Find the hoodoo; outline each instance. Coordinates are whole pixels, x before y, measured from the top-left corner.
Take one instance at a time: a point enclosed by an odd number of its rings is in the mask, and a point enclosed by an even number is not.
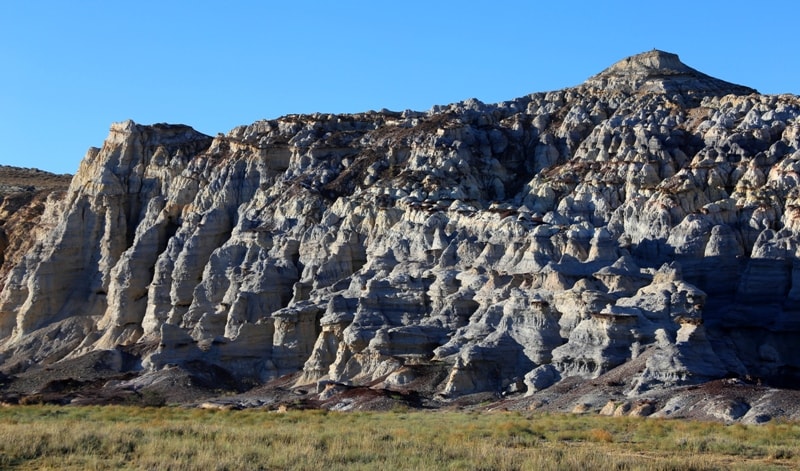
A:
[[[19,187],[1,186],[0,394],[9,402],[35,394],[40,400],[113,402],[156,393],[173,402],[207,399],[221,389],[256,391],[220,400],[262,405],[282,400],[281,391],[319,407],[362,407],[351,389],[411,394],[430,407],[473,397],[503,399],[508,407],[601,408],[610,401],[647,401],[655,415],[699,416],[756,422],[779,416],[799,418],[798,409],[775,403],[800,385],[800,352],[794,347],[800,331],[800,194],[800,97],[767,95],[705,75],[682,63],[677,55],[655,50],[624,59],[578,86],[488,105],[474,99],[422,111],[292,115],[241,126],[212,139],[185,126],[115,123],[103,147],[90,149],[67,191],[19,199]],[[742,402],[734,414],[696,404],[711,393]]]

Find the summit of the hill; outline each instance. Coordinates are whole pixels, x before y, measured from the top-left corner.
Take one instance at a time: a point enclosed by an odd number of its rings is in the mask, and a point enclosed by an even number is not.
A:
[[[677,54],[654,49],[650,51],[628,57],[619,61],[587,80],[586,84],[590,86],[629,93],[643,92],[648,93],[655,92],[718,96],[730,94],[739,95],[747,95],[758,92],[754,89],[728,82],[703,73],[683,63]]]

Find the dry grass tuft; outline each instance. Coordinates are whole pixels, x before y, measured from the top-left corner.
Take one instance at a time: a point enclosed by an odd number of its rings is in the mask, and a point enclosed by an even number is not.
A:
[[[609,443],[613,442],[613,435],[609,431],[595,428],[589,431],[588,435],[590,440],[595,442],[604,443]]]

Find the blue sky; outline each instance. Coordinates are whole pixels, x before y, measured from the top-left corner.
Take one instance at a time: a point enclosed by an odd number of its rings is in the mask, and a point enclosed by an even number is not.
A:
[[[799,2],[776,0],[766,2],[677,0],[668,2],[478,1],[230,1],[15,1],[0,2],[0,164],[39,168],[59,173],[74,173],[87,148],[101,145],[112,122],[130,119],[145,124],[160,122],[183,123],[211,135],[257,120],[292,113],[365,111],[369,109],[420,110],[473,97],[489,103],[576,85],[623,57],[656,48],[679,54],[684,63],[711,75],[755,88],[764,93],[800,93]]]

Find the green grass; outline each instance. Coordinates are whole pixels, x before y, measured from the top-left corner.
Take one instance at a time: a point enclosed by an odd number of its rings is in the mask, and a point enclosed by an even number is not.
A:
[[[715,423],[635,418],[614,418],[584,415],[553,415],[506,413],[466,413],[444,412],[331,413],[323,411],[291,411],[283,414],[258,410],[233,411],[168,408],[19,406],[0,408],[0,469],[82,469],[237,470],[241,469],[298,470],[432,469],[441,470],[562,470],[612,469],[617,470],[798,469],[800,460],[800,423],[777,423],[760,426],[724,425]]]

